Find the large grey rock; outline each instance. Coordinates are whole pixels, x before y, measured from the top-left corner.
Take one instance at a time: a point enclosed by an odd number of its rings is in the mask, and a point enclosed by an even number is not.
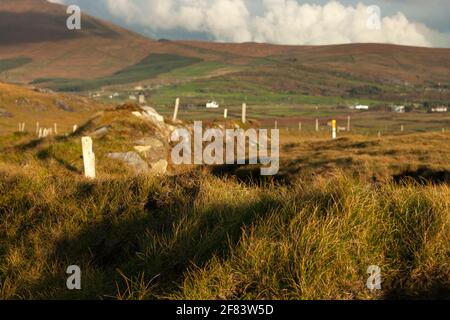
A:
[[[110,128],[109,126],[105,126],[98,128],[94,133],[95,136],[103,136],[107,134]]]
[[[108,153],[106,156],[111,159],[118,160],[119,160],[131,167],[139,174],[145,173],[149,171],[149,167],[147,163],[135,152],[128,152],[126,153]]]
[[[167,146],[164,142],[159,139],[152,137],[146,137],[136,141],[137,145],[133,148],[140,154],[148,161],[152,163],[158,161],[162,159],[166,159],[167,151]]]
[[[41,93],[48,94],[52,94],[55,92],[49,89],[43,88],[34,88],[33,90],[36,92]]]
[[[153,108],[148,106],[144,106],[140,108],[143,111],[138,111],[132,112],[133,115],[137,117],[141,118],[145,120],[150,121],[159,126],[163,126],[164,124],[164,118]]]
[[[164,147],[164,143],[160,140],[156,138],[152,137],[146,137],[136,141],[136,144],[143,146],[149,146],[154,149],[160,148]]]
[[[56,103],[58,108],[64,111],[69,112],[74,112],[74,109],[66,103],[65,102],[61,100],[57,100]]]

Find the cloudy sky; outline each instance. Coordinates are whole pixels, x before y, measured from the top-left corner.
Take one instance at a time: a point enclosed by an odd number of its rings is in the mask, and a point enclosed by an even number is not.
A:
[[[450,0],[339,0],[335,1],[325,0],[95,0],[50,0],[54,2],[79,5],[82,10],[98,17],[109,20],[153,38],[186,39],[196,39],[235,42],[246,42],[251,41],[284,44],[305,44],[314,45],[365,42],[390,43],[432,47],[450,47]]]

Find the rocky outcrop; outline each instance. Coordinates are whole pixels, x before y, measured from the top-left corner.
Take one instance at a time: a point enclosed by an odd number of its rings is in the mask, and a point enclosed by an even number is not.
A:
[[[75,110],[70,106],[68,104],[61,100],[57,100],[56,103],[57,107],[61,110],[68,112],[74,112]]]
[[[145,106],[139,107],[140,111],[134,111],[131,108],[131,114],[135,117],[147,122],[151,122],[154,132],[134,141],[134,148],[128,152],[114,153],[110,153],[106,155],[108,158],[121,161],[136,172],[137,174],[166,175],[168,168],[168,159],[170,147],[169,142],[170,135],[176,128],[170,124],[166,124],[163,117],[152,107]],[[93,134],[97,136],[104,136],[111,133],[111,126],[104,126],[95,130]],[[142,132],[137,134],[142,136]]]
[[[111,159],[115,160],[119,160],[126,164],[128,166],[134,169],[134,171],[138,174],[143,174],[148,172],[149,170],[149,165],[135,152],[129,152],[125,153],[108,153],[106,156]]]
[[[164,119],[154,108],[146,106],[142,107],[141,106],[142,111],[136,111],[132,112],[133,115],[144,120],[150,121],[157,125],[161,125],[164,124]]]
[[[105,126],[98,128],[94,133],[95,136],[103,136],[107,134],[109,132],[110,126]]]
[[[13,117],[13,114],[4,109],[0,108],[0,117],[6,117],[10,118]]]

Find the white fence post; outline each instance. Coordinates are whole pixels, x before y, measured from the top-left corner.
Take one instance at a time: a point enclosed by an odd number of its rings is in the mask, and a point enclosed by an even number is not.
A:
[[[228,109],[224,109],[224,119],[227,119],[228,117]]]
[[[246,103],[243,103],[242,106],[242,123],[244,123],[245,125],[246,121],[246,111],[247,107]]]
[[[74,125],[72,131],[74,134],[76,132],[78,128],[77,125]]]
[[[315,131],[318,132],[319,132],[319,120],[320,119],[316,118],[316,124]]]
[[[175,103],[175,107],[173,115],[173,117],[172,121],[175,122],[177,119],[179,107],[180,100],[181,99],[177,98]]]
[[[348,116],[348,117],[347,121],[348,119],[347,126],[347,131],[350,132],[351,130],[351,116]]]
[[[84,165],[85,177],[93,179],[96,177],[95,166],[95,155],[93,151],[93,143],[91,138],[89,137],[83,137],[82,139],[82,143],[83,157]]]
[[[54,123],[54,134],[57,135],[58,134],[57,127],[57,123]]]

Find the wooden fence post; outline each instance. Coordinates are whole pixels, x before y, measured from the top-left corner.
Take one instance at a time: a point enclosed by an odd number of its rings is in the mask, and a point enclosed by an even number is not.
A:
[[[180,99],[178,98],[177,98],[175,103],[175,107],[173,115],[173,119],[172,120],[173,122],[177,121],[178,112],[179,108]]]
[[[84,165],[85,177],[93,179],[96,177],[95,166],[95,155],[93,151],[93,143],[91,138],[89,137],[83,137],[82,139],[82,143],[83,157]]]

